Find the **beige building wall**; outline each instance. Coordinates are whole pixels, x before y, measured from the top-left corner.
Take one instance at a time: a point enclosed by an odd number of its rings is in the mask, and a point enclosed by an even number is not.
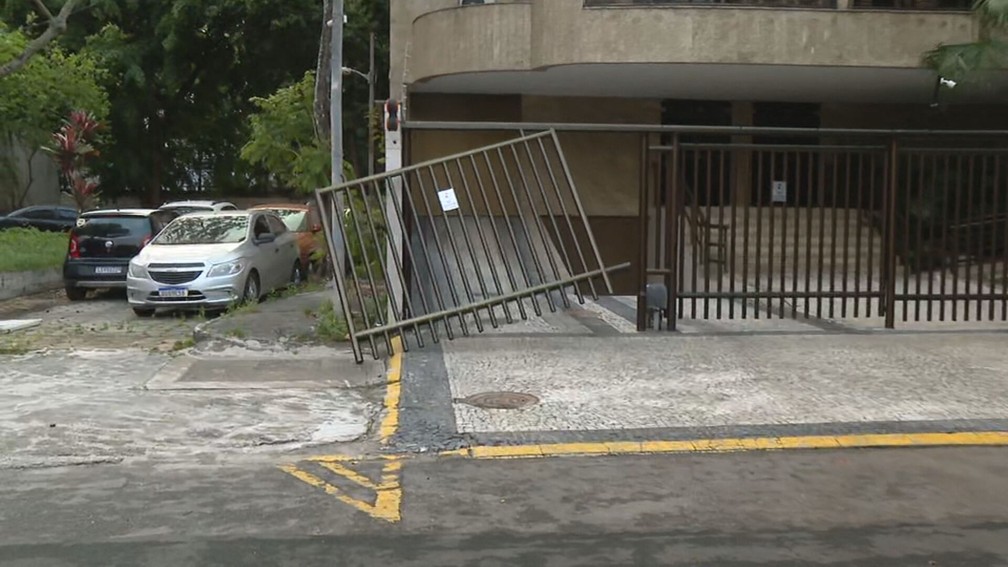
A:
[[[401,85],[442,75],[493,70],[534,70],[558,65],[592,63],[687,63],[799,65],[889,68],[920,68],[921,54],[939,44],[954,44],[976,40],[979,26],[969,13],[825,9],[810,10],[739,7],[661,7],[583,8],[583,0],[532,0],[460,7],[455,0],[390,0],[392,96],[402,92]]]

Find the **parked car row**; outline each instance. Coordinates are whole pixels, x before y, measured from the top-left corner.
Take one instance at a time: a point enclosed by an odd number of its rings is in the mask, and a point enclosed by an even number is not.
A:
[[[68,251],[63,270],[66,293],[71,301],[82,300],[90,288],[126,288],[129,305],[139,317],[151,316],[160,308],[187,308],[221,310],[242,301],[255,301],[278,289],[301,283],[310,268],[318,263],[322,249],[315,235],[320,229],[314,208],[309,205],[264,205],[241,211],[231,203],[204,201],[187,201],[167,204],[157,209],[105,209],[82,213],[69,233]]]
[[[70,230],[75,224],[78,215],[77,210],[71,207],[55,206],[30,206],[13,211],[5,216],[0,216],[0,230],[11,228],[33,228],[44,231],[58,232]]]

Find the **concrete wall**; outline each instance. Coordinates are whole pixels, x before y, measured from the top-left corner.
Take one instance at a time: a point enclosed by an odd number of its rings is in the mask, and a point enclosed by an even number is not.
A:
[[[491,70],[528,70],[573,63],[710,63],[857,66],[891,68],[919,68],[921,54],[937,45],[973,41],[977,36],[977,23],[970,14],[935,12],[777,9],[736,7],[655,7],[583,8],[582,0],[528,0],[527,4],[497,4],[460,7],[452,0],[392,0],[392,83],[413,82],[438,75]]]
[[[50,157],[41,151],[36,152],[32,158],[32,151],[21,145],[13,147],[4,144],[0,149],[6,159],[0,160],[0,167],[7,169],[0,173],[0,213],[8,212],[22,206],[55,204],[65,202],[59,190],[58,172]]]
[[[412,40],[413,36],[413,23],[416,18],[423,14],[459,5],[458,0],[389,0],[390,18],[390,98],[403,101],[405,93],[405,84],[409,81],[407,71],[410,65]]]
[[[45,270],[22,272],[14,272],[0,273],[0,300],[13,298],[58,288],[62,285],[62,266]]]

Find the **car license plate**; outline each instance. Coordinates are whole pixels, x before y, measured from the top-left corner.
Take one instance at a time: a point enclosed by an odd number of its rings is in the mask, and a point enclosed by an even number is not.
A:
[[[94,270],[95,274],[122,274],[122,268],[118,266],[97,266]]]
[[[159,288],[159,296],[166,298],[182,298],[187,297],[189,291],[185,288]]]

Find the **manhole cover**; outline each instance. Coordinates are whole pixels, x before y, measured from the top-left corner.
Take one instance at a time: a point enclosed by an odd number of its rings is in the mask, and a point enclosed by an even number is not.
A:
[[[484,392],[461,399],[460,401],[469,405],[486,409],[518,409],[533,405],[539,402],[538,398],[530,394],[515,392]]]

